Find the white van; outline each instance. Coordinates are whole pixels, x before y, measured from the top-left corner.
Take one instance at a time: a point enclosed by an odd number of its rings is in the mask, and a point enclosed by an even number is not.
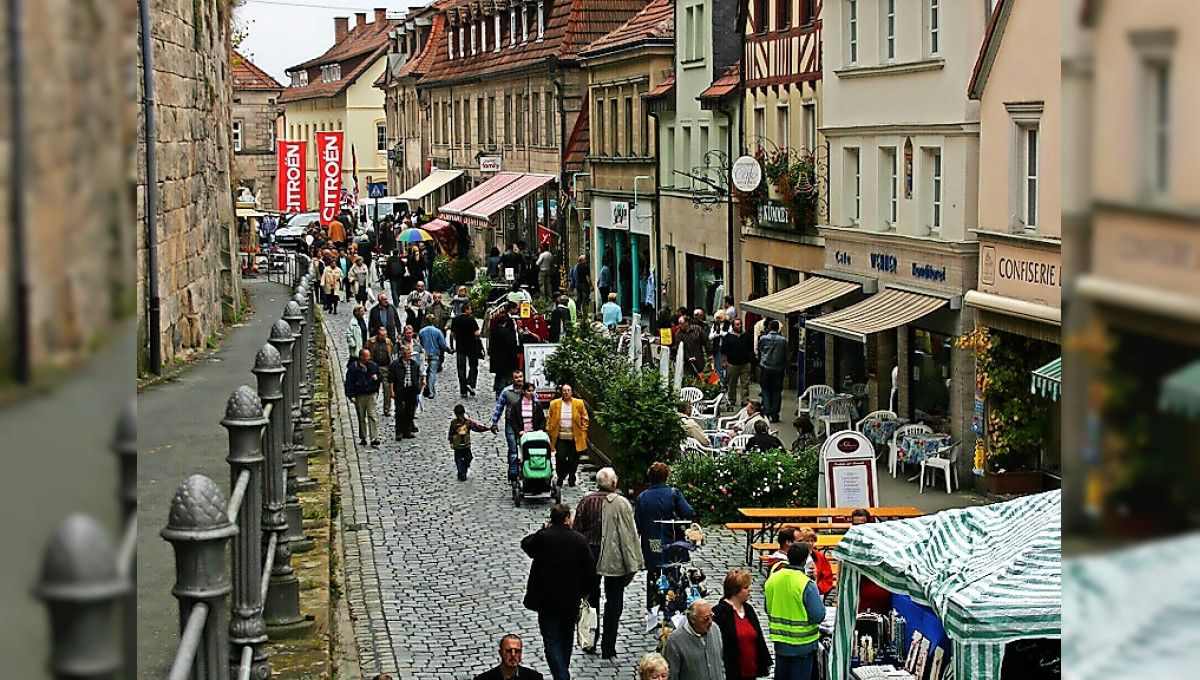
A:
[[[382,219],[389,215],[395,215],[397,219],[406,214],[410,214],[410,206],[408,200],[393,196],[378,198],[378,218]],[[361,199],[358,205],[358,212],[359,224],[366,228],[373,228],[376,215],[375,211],[376,199]]]

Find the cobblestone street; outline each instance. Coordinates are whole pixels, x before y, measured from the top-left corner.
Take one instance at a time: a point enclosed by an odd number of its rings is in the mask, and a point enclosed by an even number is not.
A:
[[[393,419],[380,417],[382,448],[358,447],[353,409],[340,390],[347,358],[344,331],[352,308],[345,304],[338,314],[324,319],[337,395],[331,401],[342,498],[342,525],[348,600],[364,678],[383,671],[421,680],[471,677],[498,663],[497,642],[504,633],[517,632],[525,641],[524,663],[549,676],[534,613],[521,606],[530,562],[519,546],[521,538],[539,528],[548,518],[550,503],[533,501],[515,509],[506,480],[506,457],[502,434],[477,433],[471,438],[475,457],[468,482],[458,482],[446,432],[458,394],[453,360],[439,378],[438,399],[426,400],[416,439],[395,442]],[[600,680],[631,677],[641,654],[654,649],[655,637],[644,632],[644,572],[639,573],[627,590],[616,659],[606,660],[576,651],[572,658],[573,677]],[[720,597],[720,584],[726,571],[742,562],[741,540],[723,528],[709,531],[709,543],[695,553],[695,562],[704,570],[713,603]],[[470,416],[489,425],[494,403],[486,360],[480,365],[479,398],[463,402]],[[594,467],[586,466],[578,487],[564,489],[564,501],[573,507],[592,487]],[[761,602],[761,579],[756,573],[754,602]]]

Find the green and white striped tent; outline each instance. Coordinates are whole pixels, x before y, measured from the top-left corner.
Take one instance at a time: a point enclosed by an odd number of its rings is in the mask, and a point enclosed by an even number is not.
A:
[[[835,680],[850,678],[851,643],[858,604],[860,576],[865,575],[892,592],[903,594],[934,609],[951,640],[954,677],[960,680],[999,680],[1006,643],[1022,639],[1061,638],[1061,491],[1054,491],[981,507],[947,510],[933,515],[853,527],[834,550],[840,565],[838,606],[830,675]]]

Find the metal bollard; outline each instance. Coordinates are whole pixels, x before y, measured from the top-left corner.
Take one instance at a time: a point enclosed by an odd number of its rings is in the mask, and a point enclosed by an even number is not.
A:
[[[226,413],[220,424],[228,430],[231,485],[231,498],[236,497],[237,485],[244,474],[248,474],[248,483],[236,514],[237,534],[233,541],[232,560],[232,616],[229,627],[231,675],[237,675],[243,646],[252,646],[251,678],[266,678],[270,675],[264,644],[267,640],[267,630],[263,618],[261,588],[263,562],[261,522],[263,474],[262,470],[263,458],[261,447],[264,427],[269,423],[263,412],[262,402],[253,388],[243,385],[234,390],[227,403]],[[272,357],[263,357],[263,350],[274,354],[278,365],[277,352],[268,344],[256,358],[256,366]]]
[[[311,323],[308,318],[308,298],[302,283],[301,290],[294,295],[293,300],[301,309],[300,337],[299,342],[302,367],[300,371],[300,401],[299,430],[301,434],[300,447],[295,451],[297,483],[302,490],[310,489],[315,485],[308,475],[307,456],[315,447],[315,439],[312,404],[312,377],[314,372],[309,359]]]
[[[302,509],[298,497],[297,468],[299,458],[303,457],[300,410],[301,392],[303,376],[302,335],[303,314],[298,303],[293,300],[287,304],[283,319],[289,327],[289,331],[293,340],[289,370],[292,386],[292,390],[288,400],[291,404],[289,418],[292,423],[291,431],[292,435],[284,444],[288,452],[283,460],[287,476],[287,498],[285,508],[287,523],[287,533],[293,553],[312,549],[314,542],[304,537],[302,523]]]
[[[171,592],[179,602],[179,623],[182,641],[180,653],[185,654],[189,638],[183,635],[194,608],[203,604],[207,609],[207,616],[199,633],[199,641],[191,667],[191,680],[229,680],[229,647],[228,630],[229,604],[227,596],[231,590],[227,553],[228,540],[239,531],[227,518],[227,500],[217,483],[204,475],[192,475],[180,484],[172,500],[167,527],[159,534],[171,544],[175,552],[176,582]]]
[[[33,592],[48,606],[52,637],[50,670],[54,678],[61,680],[84,678],[99,680],[115,679],[122,664],[122,656],[114,622],[115,606],[130,590],[129,582],[117,573],[115,544],[106,529],[93,518],[80,514],[68,516],[58,527],[44,551],[41,581]],[[137,668],[131,657],[127,665]]]
[[[131,526],[136,531],[137,486],[137,403],[135,398],[130,400],[119,421],[112,449],[119,456],[120,476],[119,498],[122,504],[123,525],[128,532]],[[127,579],[130,584],[129,592],[125,596],[121,608],[122,643],[123,657],[127,661],[124,665],[123,677],[127,680],[135,680],[137,672],[136,658],[137,624],[136,587],[137,575],[136,550],[133,550],[128,565],[118,565],[118,571],[124,566],[128,569]]]

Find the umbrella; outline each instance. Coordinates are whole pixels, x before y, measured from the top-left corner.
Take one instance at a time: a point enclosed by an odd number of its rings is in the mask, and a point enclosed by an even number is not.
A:
[[[410,228],[403,231],[398,237],[398,242],[409,243],[413,243],[423,241],[431,241],[435,239],[430,233],[423,229],[417,228]]]

